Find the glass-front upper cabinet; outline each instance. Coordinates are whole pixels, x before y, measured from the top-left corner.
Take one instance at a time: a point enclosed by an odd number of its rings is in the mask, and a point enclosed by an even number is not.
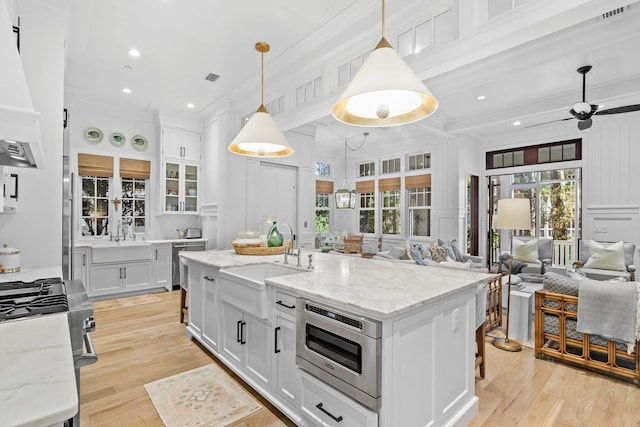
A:
[[[165,161],[163,169],[164,176],[163,181],[163,213],[186,214],[195,214],[199,213],[199,177],[200,171],[198,165],[181,162],[177,162]]]

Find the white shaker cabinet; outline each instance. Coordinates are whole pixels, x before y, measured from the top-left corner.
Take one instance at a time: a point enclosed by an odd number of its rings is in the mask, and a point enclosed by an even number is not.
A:
[[[278,290],[274,290],[274,298],[275,300],[273,308],[274,318],[274,343],[273,356],[274,382],[277,396],[289,405],[296,412],[300,410],[300,400],[301,388],[300,375],[296,365],[295,341],[296,337],[295,297],[291,295]]]
[[[161,210],[161,214],[198,214],[200,209],[199,196],[201,191],[200,180],[200,165],[197,163],[188,163],[179,161],[165,160],[162,163],[163,174],[161,178],[161,201],[162,199]]]
[[[168,127],[162,127],[161,132],[162,151],[161,156],[164,158],[170,158],[184,161],[197,162],[201,162],[201,134],[185,130]]]
[[[203,294],[204,299],[202,331],[202,339],[209,348],[215,352],[218,352],[219,332],[219,296],[218,269],[207,268],[203,277]]]
[[[262,321],[222,300],[221,305],[221,330],[222,334],[221,341],[222,346],[221,353],[238,368],[245,372],[261,387],[267,390],[272,383],[270,325]]]
[[[90,268],[90,272],[88,292],[90,296],[108,295],[149,289],[152,288],[152,266],[150,261],[139,261],[117,264],[93,264]]]
[[[90,260],[90,248],[75,248],[73,251],[73,279],[77,280],[81,280],[87,289],[88,283],[88,271]]]
[[[171,244],[154,244],[152,247],[153,264],[154,276],[154,283],[156,287],[163,287],[168,290],[172,290],[172,259]]]

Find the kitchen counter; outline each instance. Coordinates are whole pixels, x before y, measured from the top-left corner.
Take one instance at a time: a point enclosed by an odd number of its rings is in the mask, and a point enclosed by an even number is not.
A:
[[[207,242],[209,240],[205,238],[200,238],[196,239],[161,239],[143,240],[139,239],[133,240],[125,240],[127,241],[120,240],[119,242],[111,241],[108,239],[88,239],[75,242],[74,247],[79,248],[85,247],[92,248],[115,247],[134,246],[158,244],[173,243]]]
[[[1,424],[13,426],[46,426],[61,422],[74,416],[78,409],[78,400],[67,316],[66,312],[0,322],[0,404]]]
[[[415,310],[423,306],[446,298],[470,287],[474,287],[489,280],[492,275],[464,270],[430,267],[365,258],[313,252],[313,270],[306,269],[309,251],[302,250],[301,273],[265,279],[266,283],[284,289],[288,289],[311,299],[316,299],[379,319],[386,319]],[[181,252],[180,257],[220,269],[254,264],[271,263],[283,263],[284,255],[264,256],[252,256],[238,255],[232,250],[212,250],[201,252]],[[296,257],[289,257],[290,267],[295,268],[297,261]]]
[[[45,426],[63,421],[74,416],[78,409],[78,400],[67,313],[59,313],[0,322],[0,425]],[[19,281],[29,282],[38,279],[56,277],[62,277],[62,267],[28,268],[16,273],[0,274],[0,282]]]

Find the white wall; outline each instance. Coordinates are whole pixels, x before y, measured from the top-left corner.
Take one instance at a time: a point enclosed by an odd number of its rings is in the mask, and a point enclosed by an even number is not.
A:
[[[585,131],[577,131],[575,122],[571,121],[532,132],[512,134],[484,141],[483,146],[484,151],[492,151],[512,146],[526,146],[573,139],[582,137],[582,162],[570,162],[571,167],[582,167],[582,238],[603,241],[629,241],[640,245],[640,193],[634,184],[640,180],[640,169],[637,164],[640,154],[640,113],[635,112],[609,116],[598,116],[593,118],[593,126]],[[481,213],[486,212],[486,189],[483,185],[483,197],[481,197]],[[499,173],[510,173],[505,169]],[[485,176],[492,173],[485,171]],[[540,168],[534,165],[533,169]]]
[[[35,110],[41,113],[41,127],[44,150],[44,168],[19,170],[19,205],[17,214],[0,214],[0,244],[5,243],[21,250],[21,269],[61,265],[62,259],[62,123],[64,68],[64,14],[58,9],[36,0],[22,0],[18,11],[21,17],[21,57]]]
[[[161,184],[160,135],[155,114],[148,112],[134,111],[91,103],[81,100],[70,100],[68,105],[69,113],[70,169],[77,174],[77,153],[83,153],[114,156],[114,169],[118,170],[120,157],[151,161],[151,168],[148,192],[149,196],[147,210],[149,221],[145,236],[150,239],[172,239],[178,237],[177,228],[199,227],[200,220],[197,215],[160,215],[161,204],[160,193]],[[89,126],[99,128],[104,134],[103,140],[98,143],[87,142],[82,135]],[[132,147],[131,138],[135,135],[142,135],[148,140],[147,150],[139,151]],[[125,135],[126,141],[122,146],[116,146],[110,143],[109,138],[114,131]],[[76,188],[74,213],[79,217],[81,206],[80,184]],[[112,189],[119,190],[119,184],[114,182]],[[79,228],[75,234],[80,239],[82,238]],[[81,226],[77,220],[77,227]]]

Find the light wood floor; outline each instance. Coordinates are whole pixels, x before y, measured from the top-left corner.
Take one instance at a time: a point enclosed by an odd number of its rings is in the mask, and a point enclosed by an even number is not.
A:
[[[143,384],[215,362],[215,358],[185,336],[185,326],[178,323],[179,291],[156,294],[162,301],[95,313],[97,328],[92,336],[99,355],[99,362],[81,369],[81,427],[98,426],[163,426]],[[487,374],[485,379],[476,378],[476,393],[480,400],[480,409],[471,426],[640,426],[640,387],[560,363],[535,359],[532,349],[525,347],[521,353],[511,353],[496,349],[490,343],[491,338],[487,337]],[[231,425],[237,427],[251,427],[294,426],[290,421],[238,379],[243,386],[261,401],[265,409]]]

